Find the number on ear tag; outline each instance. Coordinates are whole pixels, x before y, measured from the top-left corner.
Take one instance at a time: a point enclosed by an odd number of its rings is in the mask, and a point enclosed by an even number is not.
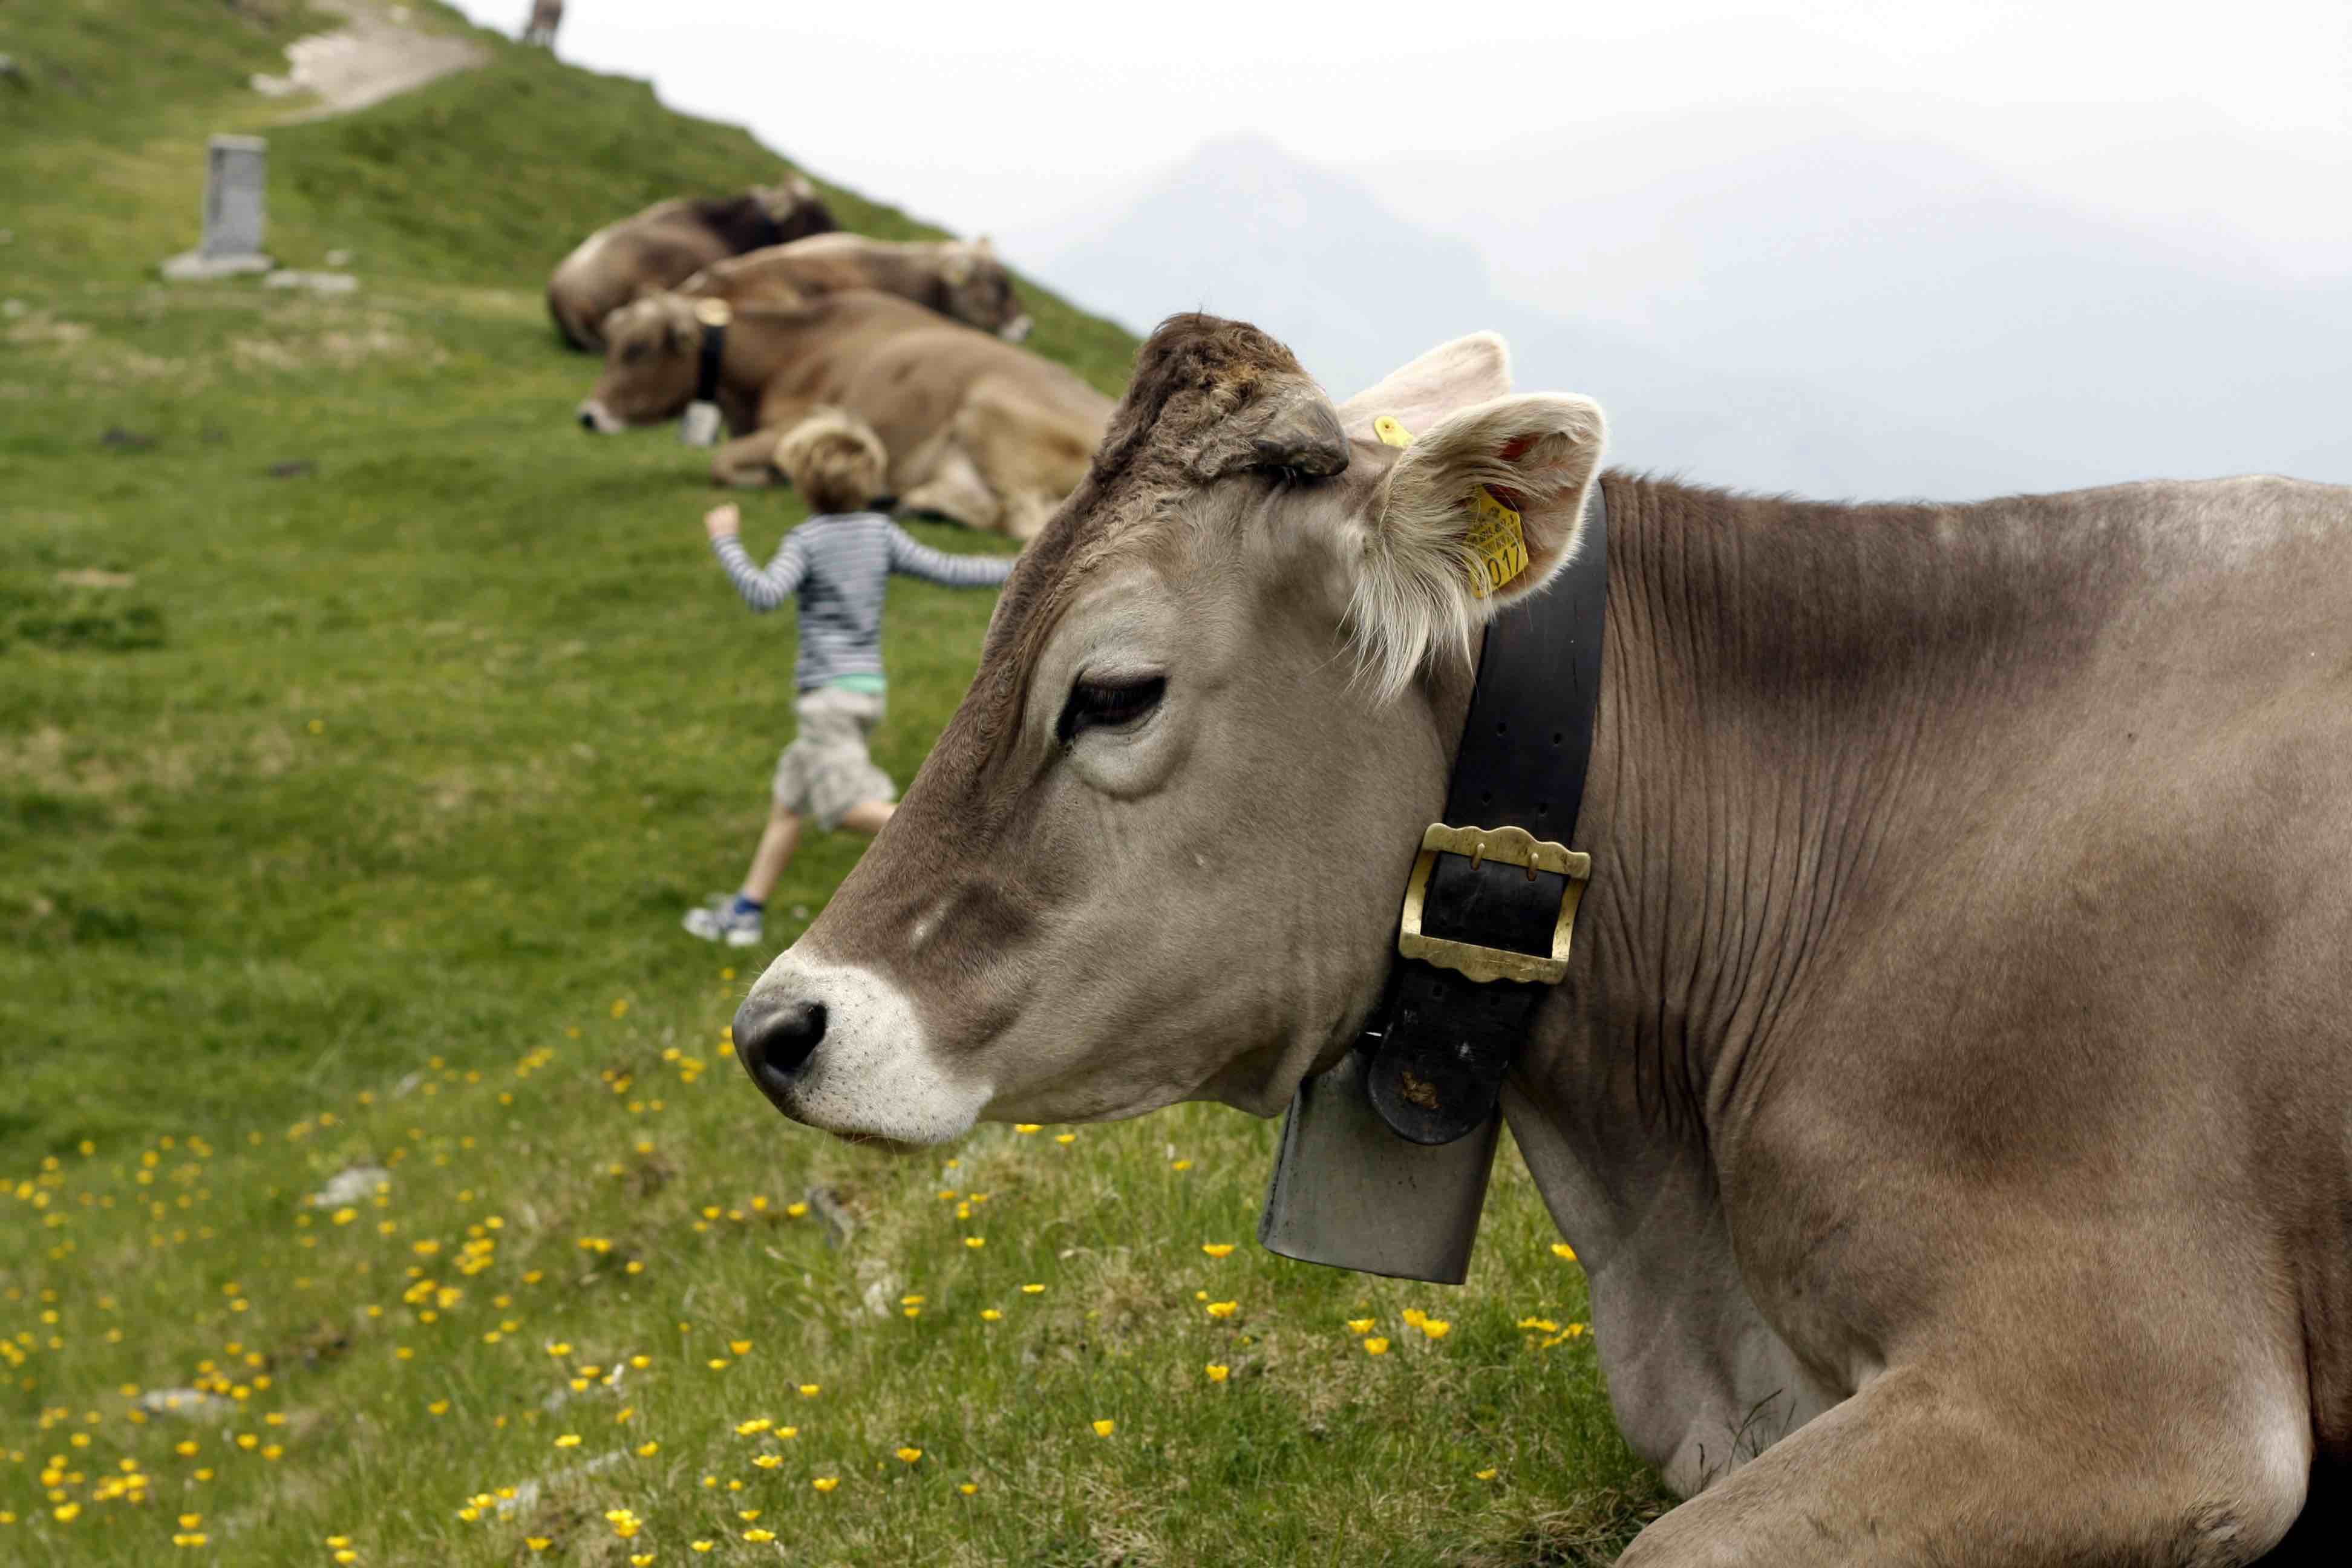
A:
[[[1483,599],[1509,584],[1528,569],[1529,559],[1524,540],[1521,513],[1501,503],[1483,485],[1475,490],[1470,501],[1472,521],[1465,540],[1476,559],[1467,571],[1473,597]]]
[[[720,409],[714,402],[696,401],[688,405],[681,420],[680,437],[685,444],[696,447],[710,447],[716,443],[721,422]]]

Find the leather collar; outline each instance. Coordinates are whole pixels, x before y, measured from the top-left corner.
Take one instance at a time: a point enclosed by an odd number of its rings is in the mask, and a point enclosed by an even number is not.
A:
[[[1528,957],[1565,956],[1582,889],[1586,858],[1570,850],[1591,753],[1601,678],[1607,584],[1608,514],[1598,478],[1591,489],[1578,553],[1542,591],[1515,600],[1489,624],[1449,787],[1444,828],[1434,824],[1418,862],[1401,925],[1412,932],[1417,898],[1419,938],[1399,946],[1442,952],[1437,960],[1401,955],[1391,966],[1386,996],[1362,1040],[1369,1097],[1391,1128],[1415,1144],[1441,1144],[1467,1135],[1496,1115],[1503,1081],[1554,981],[1472,977],[1496,966],[1525,970]],[[1538,847],[1515,850],[1512,828],[1521,829]],[[1439,837],[1454,847],[1430,848]]]
[[[699,350],[695,402],[716,403],[720,378],[728,326],[726,320],[712,321],[705,319]]]

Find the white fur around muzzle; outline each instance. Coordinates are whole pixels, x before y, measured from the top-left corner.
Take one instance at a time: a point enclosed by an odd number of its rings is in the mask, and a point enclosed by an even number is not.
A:
[[[837,1135],[929,1143],[950,1140],[969,1131],[992,1095],[991,1086],[950,1071],[930,1048],[909,997],[891,982],[863,967],[835,964],[790,950],[778,957],[754,985],[748,1002],[781,1007],[816,1002],[827,1011],[824,1038],[799,1069],[780,1078],[761,1078],[761,1088],[789,1117]]]

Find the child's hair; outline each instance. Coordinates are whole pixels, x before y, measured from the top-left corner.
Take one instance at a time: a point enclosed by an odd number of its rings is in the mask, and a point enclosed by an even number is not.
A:
[[[778,444],[774,460],[815,514],[836,514],[862,510],[881,492],[886,479],[887,453],[880,439],[864,421],[839,408],[821,405],[784,435]]]

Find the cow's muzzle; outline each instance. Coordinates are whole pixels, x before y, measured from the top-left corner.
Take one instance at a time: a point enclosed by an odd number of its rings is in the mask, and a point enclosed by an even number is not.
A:
[[[594,434],[616,434],[626,428],[625,422],[617,417],[598,400],[592,398],[583,403],[577,410],[577,421],[582,428]]]
[[[739,1009],[733,1026],[733,1051],[762,1094],[789,1119],[852,1141],[911,1145],[942,1142],[966,1132],[992,1096],[991,1085],[935,1058],[909,997],[887,977],[864,967],[832,963],[804,952],[805,941],[772,963]]]

